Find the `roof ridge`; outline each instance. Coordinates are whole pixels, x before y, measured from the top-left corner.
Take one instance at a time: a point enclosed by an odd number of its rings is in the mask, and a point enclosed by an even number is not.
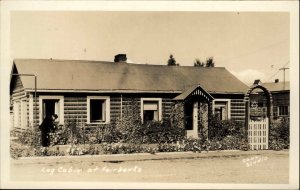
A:
[[[185,65],[181,66],[171,66],[159,64],[153,64],[135,63],[130,63],[122,62],[118,63],[111,61],[90,60],[81,60],[63,59],[45,59],[37,58],[39,59],[31,58],[17,58],[12,60],[14,61],[12,62],[19,61],[45,61],[62,62],[75,62],[92,63],[99,63],[116,64],[126,64],[132,66],[142,66],[159,67],[164,67],[181,68],[188,68],[205,69],[227,69],[224,67],[198,67]]]
[[[221,67],[213,67],[175,66],[145,64],[129,63],[119,63],[103,61],[77,60],[47,59],[15,59],[14,62],[20,73],[32,73],[38,76],[38,89],[80,89],[103,90],[112,89],[117,90],[127,88],[127,89],[150,90],[181,90],[186,85],[197,84],[207,91],[228,93],[233,92],[238,92],[243,93],[249,87],[239,80],[225,68]],[[34,81],[29,76],[21,79],[25,88],[34,87]]]

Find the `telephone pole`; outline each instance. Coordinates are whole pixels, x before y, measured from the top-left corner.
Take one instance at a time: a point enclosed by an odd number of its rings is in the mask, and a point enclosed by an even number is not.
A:
[[[283,81],[284,79],[283,84],[283,90],[285,90],[285,70],[290,69],[287,67],[282,67],[284,68],[280,68],[279,70],[283,70]]]

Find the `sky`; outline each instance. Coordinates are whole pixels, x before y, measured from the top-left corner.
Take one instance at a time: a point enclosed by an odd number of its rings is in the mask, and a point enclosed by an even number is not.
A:
[[[289,66],[290,47],[289,13],[281,12],[120,12],[98,11],[25,11],[18,11],[11,14],[11,59],[24,58],[87,60],[113,61],[116,54],[125,53],[130,61],[139,64],[167,64],[169,55],[173,54],[177,62],[182,66],[192,66],[196,57],[203,61],[212,56],[217,67],[224,67],[248,85],[252,84],[255,79],[260,79],[264,82],[273,82],[276,78],[283,82],[283,71],[278,69]],[[286,70],[286,80],[289,80],[289,70]]]

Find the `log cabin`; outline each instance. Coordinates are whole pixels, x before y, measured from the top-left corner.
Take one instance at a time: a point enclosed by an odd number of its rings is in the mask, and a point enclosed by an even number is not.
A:
[[[80,118],[88,128],[111,123],[122,116],[124,109],[132,99],[137,103],[142,123],[151,120],[160,121],[169,117],[175,103],[183,103],[184,126],[188,136],[197,138],[199,122],[207,129],[209,114],[215,114],[223,120],[229,119],[240,121],[245,121],[245,109],[244,94],[249,87],[242,82],[227,70],[222,67],[169,66],[165,65],[155,65],[127,63],[126,54],[120,54],[115,56],[114,62],[98,61],[72,60],[38,59],[15,59],[12,66],[10,86],[10,92],[13,117],[13,127],[19,129],[25,129],[31,126],[38,126],[47,114],[57,114],[59,124],[64,125],[68,120]]]
[[[263,83],[262,85],[270,91],[272,95],[273,101],[273,117],[274,119],[285,118],[289,118],[290,116],[290,81],[280,82],[279,79],[275,79],[275,81],[273,82]]]

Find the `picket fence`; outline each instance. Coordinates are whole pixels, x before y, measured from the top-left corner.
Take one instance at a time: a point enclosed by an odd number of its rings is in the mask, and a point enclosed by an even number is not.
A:
[[[249,120],[248,131],[248,140],[250,145],[250,149],[253,150],[263,150],[268,149],[269,130],[269,122],[268,118],[265,118],[259,121]]]

